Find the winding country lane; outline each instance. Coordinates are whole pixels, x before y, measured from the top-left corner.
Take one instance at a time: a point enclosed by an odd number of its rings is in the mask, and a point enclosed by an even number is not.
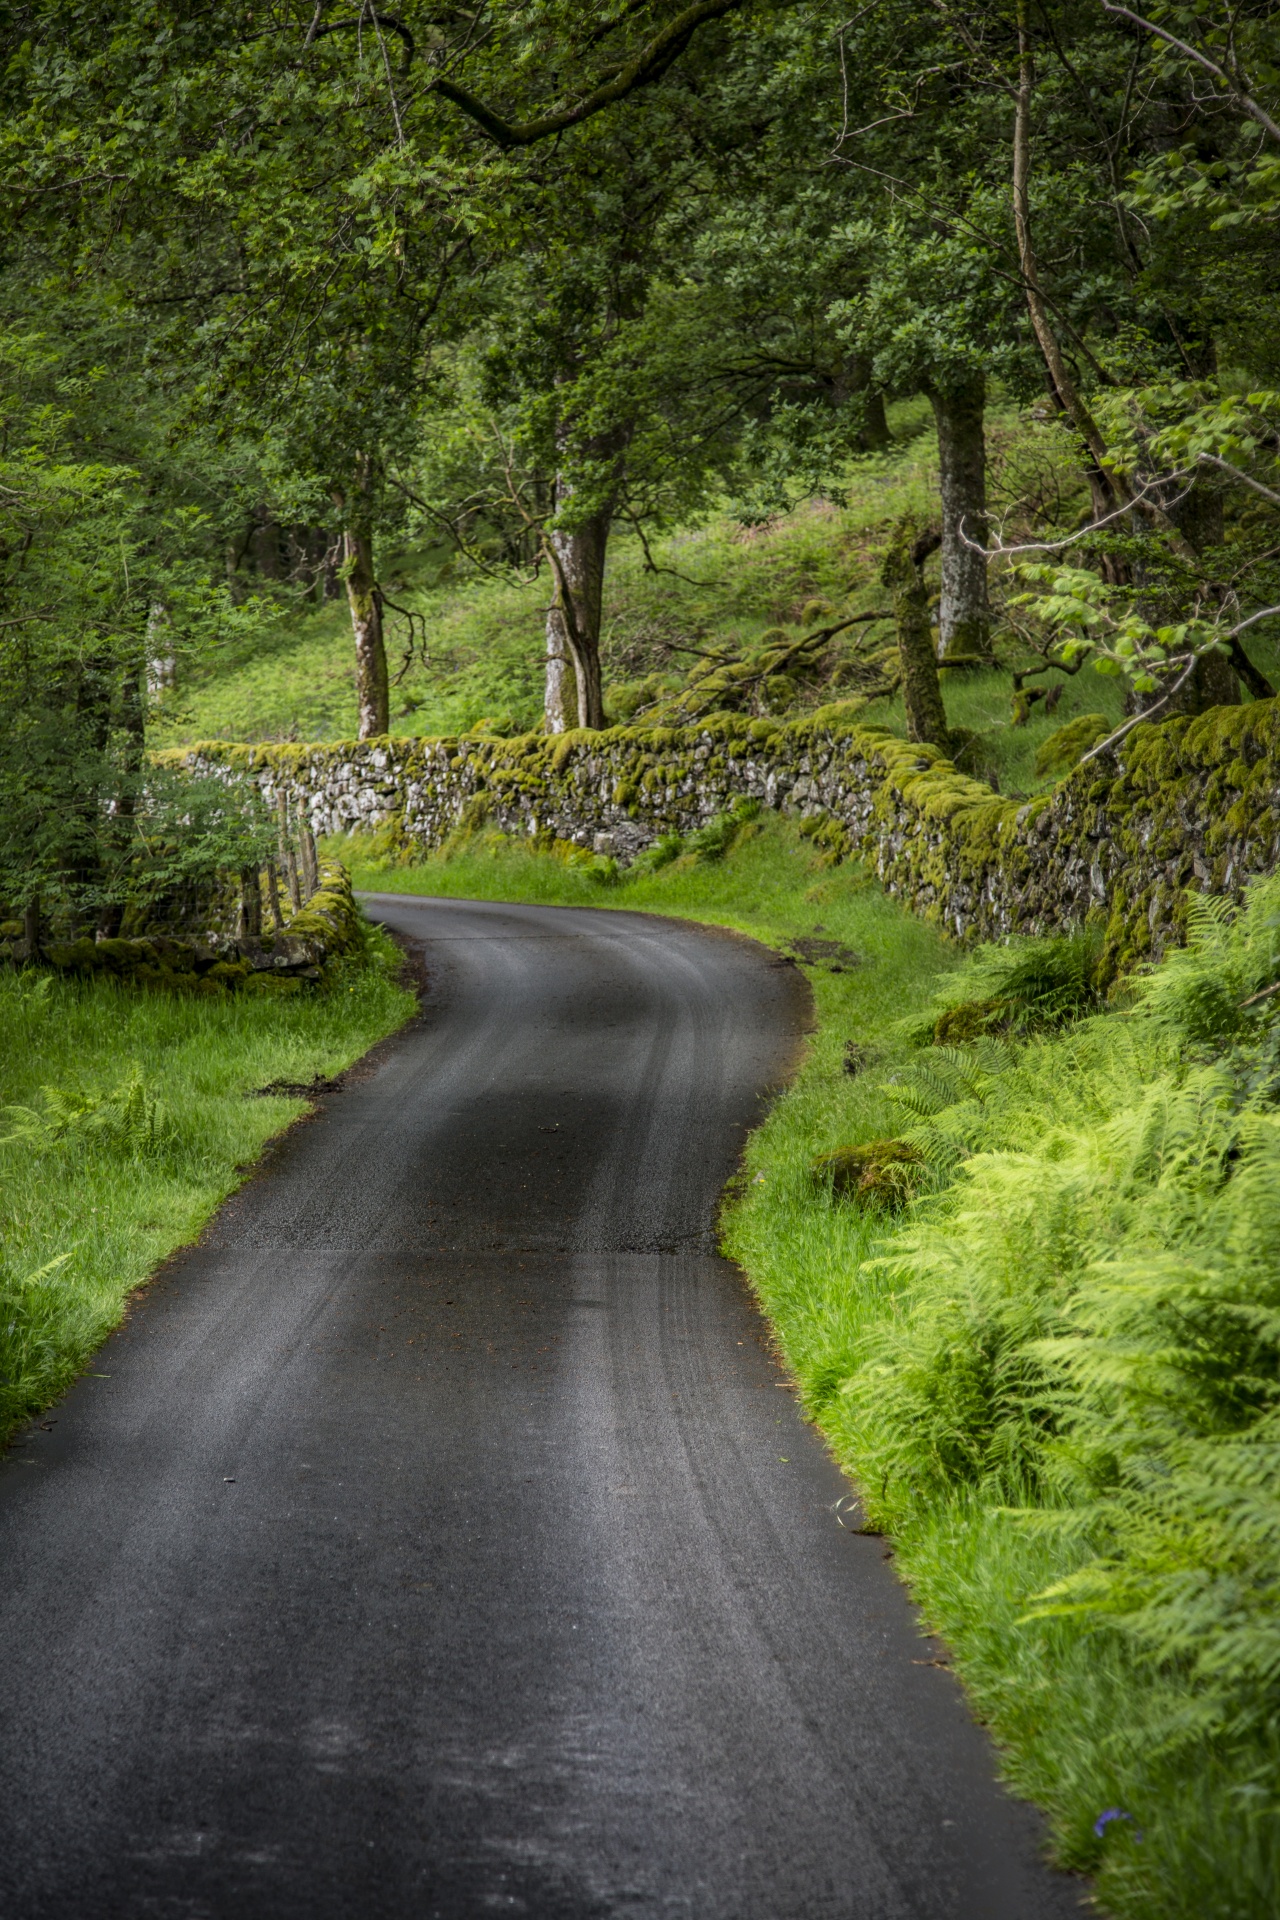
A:
[[[830,1510],[842,1487],[815,1434],[801,1423],[738,1274],[714,1254],[712,1211],[745,1135],[793,1060],[806,1002],[796,971],[747,941],[637,915],[383,897],[370,909],[424,945],[431,986],[423,1016],[278,1147],[197,1248],[173,1262],[44,1430],[30,1431],[0,1469],[0,1914],[7,1920],[448,1920],[506,1914],[561,1920],[663,1915],[712,1920],[1059,1920],[1079,1913],[1079,1887],[1038,1865],[1039,1821],[995,1786],[992,1756],[950,1675],[933,1666],[878,1542],[841,1532]]]

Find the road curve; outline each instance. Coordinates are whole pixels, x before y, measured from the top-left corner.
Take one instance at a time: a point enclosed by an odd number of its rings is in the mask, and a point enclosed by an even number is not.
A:
[[[1039,1821],[995,1786],[992,1756],[950,1675],[935,1666],[877,1541],[841,1532],[830,1510],[842,1488],[815,1435],[801,1423],[738,1274],[714,1254],[712,1211],[747,1130],[792,1062],[806,1002],[796,971],[745,940],[640,915],[381,897],[371,910],[424,945],[431,986],[423,1016],[278,1147],[197,1248],[173,1261],[45,1429],[32,1427],[0,1469],[0,1913],[8,1920],[451,1920],[508,1913],[552,1920],[693,1916],[698,1920],[1058,1920],[1080,1912],[1077,1885],[1039,1865]]]

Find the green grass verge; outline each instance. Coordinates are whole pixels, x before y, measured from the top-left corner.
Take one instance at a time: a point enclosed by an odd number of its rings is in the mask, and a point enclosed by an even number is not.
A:
[[[893,1543],[898,1566],[932,1628],[945,1637],[977,1713],[995,1735],[1009,1784],[1050,1812],[1058,1862],[1091,1875],[1100,1907],[1124,1920],[1261,1920],[1273,1912],[1278,1861],[1274,1756],[1258,1726],[1257,1681],[1219,1705],[1249,1703],[1252,1731],[1213,1730],[1215,1677],[1199,1687],[1185,1655],[1144,1659],[1142,1633],[1098,1614],[1027,1618],[1032,1598],[1091,1559],[1098,1537],[1026,1524],[1007,1509],[1030,1504],[1048,1516],[1079,1499],[1083,1445],[1042,1417],[1046,1381],[1036,1373],[1037,1338],[1060,1327],[1076,1279],[1099,1251],[1149,1268],[1150,1210],[1173,1181],[1176,1267],[1196,1220],[1208,1220],[1230,1131],[1194,1165],[1176,1152],[1179,1139],[1206,1137],[1178,1108],[1186,1037],[1149,1038],[1135,1054],[1123,1014],[1104,1015],[1065,1039],[1032,1040],[974,1125],[990,1210],[963,1211],[964,1177],[942,1176],[927,1259],[912,1242],[922,1215],[894,1218],[836,1201],[812,1173],[815,1156],[835,1147],[902,1134],[904,1113],[892,1089],[929,1060],[906,1030],[961,956],[854,867],[824,868],[789,822],[758,820],[718,863],[683,857],[659,871],[612,883],[601,869],[488,835],[410,868],[344,849],[358,886],[384,891],[638,909],[731,926],[781,948],[814,933],[848,943],[862,963],[846,973],[808,965],[818,1020],[796,1081],[749,1143],[743,1177],[725,1204],[723,1245],[748,1273],[811,1415]],[[1101,1151],[1159,1073],[1153,1096],[1169,1138],[1150,1168]],[[1046,1195],[1043,1220],[1033,1194],[1022,1256],[1000,1213],[1000,1170]],[[1163,1444],[1140,1397],[1125,1440],[1124,1393],[1109,1386],[1112,1430],[1144,1456]],[[1204,1553],[1175,1515],[1170,1580],[1215,1571],[1213,1541]],[[1231,1657],[1233,1620],[1202,1608],[1202,1626]],[[1229,1564],[1266,1583],[1268,1556],[1249,1544]],[[939,1467],[953,1436],[971,1459],[956,1471]],[[1011,1431],[1027,1449],[1025,1470],[1000,1451]],[[1144,1564],[1137,1585],[1148,1598],[1162,1574]],[[1116,1468],[1085,1462],[1104,1493]],[[936,1249],[948,1237],[959,1258],[948,1272]],[[987,1339],[1005,1344],[985,1374]],[[1249,963],[1271,978],[1266,954]],[[1248,970],[1227,998],[1244,996]]]
[[[62,1392],[121,1317],[128,1296],[169,1253],[196,1237],[222,1200],[238,1186],[268,1140],[308,1108],[302,1097],[245,1097],[270,1082],[304,1083],[339,1072],[410,1016],[416,1002],[399,981],[401,957],[387,937],[371,930],[363,953],[333,964],[317,991],[286,998],[183,995],[130,987],[102,978],[81,981],[0,970],[0,1134],[0,1365],[0,1441],[19,1419]]]

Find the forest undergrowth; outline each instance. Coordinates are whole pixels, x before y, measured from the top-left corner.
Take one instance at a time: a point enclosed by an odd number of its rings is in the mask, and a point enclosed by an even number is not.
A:
[[[410,1016],[416,1002],[399,980],[401,957],[386,936],[370,930],[363,952],[331,963],[319,989],[289,997],[181,994],[125,985],[103,977],[70,980],[45,972],[0,970],[0,1441],[22,1417],[46,1405],[70,1383],[121,1317],[129,1295],[175,1249],[192,1240],[257,1159],[268,1140],[307,1110],[307,1098],[296,1091],[253,1097],[272,1084],[295,1089],[339,1073]]]
[[[788,822],[741,819],[702,845],[671,845],[620,881],[577,849],[536,852],[495,835],[473,837],[412,868],[356,858],[357,885],[384,890],[637,908],[734,926],[796,956],[812,982],[818,1020],[799,1077],[752,1140],[723,1218],[724,1247],[748,1272],[812,1416],[858,1488],[867,1526],[885,1533],[928,1623],[945,1637],[976,1710],[996,1735],[1009,1783],[1050,1811],[1058,1861],[1091,1876],[1100,1908],[1124,1920],[1264,1920],[1279,1882],[1280,1425],[1280,993],[1280,880],[1258,882],[1238,918],[1220,901],[1193,902],[1190,945],[1104,1004],[1095,992],[1089,935],[960,953],[889,900],[861,867],[823,868]]]

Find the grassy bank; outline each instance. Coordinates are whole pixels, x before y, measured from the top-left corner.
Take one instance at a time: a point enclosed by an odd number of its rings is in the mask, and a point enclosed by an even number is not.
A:
[[[194,1238],[273,1135],[307,1109],[298,1096],[246,1097],[272,1082],[303,1083],[339,1072],[410,1015],[414,997],[399,984],[400,956],[383,936],[370,934],[364,954],[333,964],[319,990],[286,998],[184,995],[129,987],[101,978],[85,981],[0,971],[0,1133],[0,1434],[65,1388],[121,1315],[127,1296],[171,1251]]]
[[[859,1487],[870,1522],[892,1539],[900,1568],[998,1740],[1010,1783],[1051,1811],[1059,1860],[1092,1875],[1101,1907],[1124,1920],[1264,1920],[1279,1882],[1275,1704],[1280,1568],[1275,1412],[1280,1365],[1280,1292],[1275,1227],[1280,1040],[1273,997],[1240,1006],[1280,976],[1279,899],[1263,894],[1235,929],[1208,919],[1191,954],[1173,957],[1126,1009],[1090,1004],[1086,951],[1049,953],[1050,982],[974,968],[852,868],[823,869],[786,822],[756,821],[719,861],[688,853],[618,885],[579,856],[536,854],[491,836],[415,868],[357,867],[357,884],[412,892],[638,908],[731,925],[780,947],[815,938],[853,948],[859,964],[828,952],[808,964],[819,1021],[798,1080],[749,1145],[748,1178],[726,1208],[725,1245],[750,1274],[813,1416]],[[907,1143],[908,1208],[838,1196],[813,1167],[819,1154],[889,1138]],[[952,1046],[931,1045],[938,995],[977,1004],[951,1020]]]

